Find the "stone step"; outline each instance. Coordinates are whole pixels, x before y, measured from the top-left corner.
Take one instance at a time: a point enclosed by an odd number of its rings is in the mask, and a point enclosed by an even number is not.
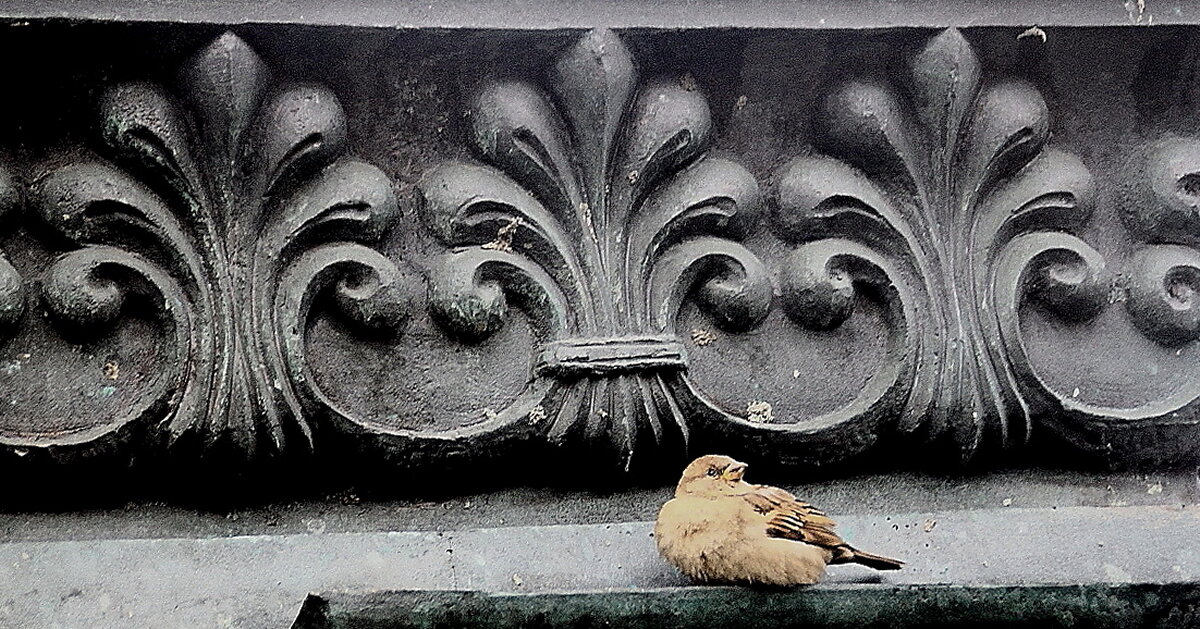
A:
[[[417,590],[555,594],[590,591],[650,592],[688,584],[656,555],[649,522],[509,527],[457,531],[321,533],[188,539],[118,539],[0,543],[0,627],[254,627],[289,627],[309,592]],[[861,514],[839,518],[839,529],[854,545],[909,562],[902,571],[879,574],[858,566],[831,567],[827,583],[833,588],[868,585],[891,592],[944,584],[976,588],[1038,584],[1095,585],[1103,584],[1194,585],[1200,581],[1200,507],[1117,507],[1005,508],[899,514]],[[357,598],[321,597],[347,610]],[[378,595],[393,605],[411,594]]]

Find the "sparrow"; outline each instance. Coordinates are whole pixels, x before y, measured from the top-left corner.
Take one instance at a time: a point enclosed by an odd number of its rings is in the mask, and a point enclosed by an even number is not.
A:
[[[820,510],[780,488],[750,484],[742,479],[748,465],[726,456],[708,455],[696,459],[685,468],[672,498],[661,508],[655,525],[654,534],[658,550],[667,561],[696,582],[787,586],[816,583],[824,575],[827,564],[857,563],[879,570],[897,570],[903,565],[902,561],[857,550],[834,532],[835,522]]]

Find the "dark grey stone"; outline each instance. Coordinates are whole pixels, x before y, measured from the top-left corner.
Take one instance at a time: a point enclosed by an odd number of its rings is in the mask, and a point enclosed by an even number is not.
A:
[[[24,63],[13,80],[29,97],[11,105],[13,155],[0,164],[0,348],[0,465],[39,476],[51,470],[117,493],[228,500],[227,490],[272,498],[281,490],[313,496],[316,484],[387,487],[413,495],[518,485],[532,460],[558,485],[595,488],[670,484],[690,457],[719,450],[787,480],[903,469],[994,469],[1012,466],[1188,470],[1200,462],[1200,218],[1200,141],[1192,131],[1194,81],[1187,28],[943,28],[927,13],[961,15],[960,4],[892,3],[884,11],[913,11],[926,27],[876,30],[674,28],[670,29],[365,29],[352,18],[418,8],[356,3],[340,28],[150,23],[168,4],[150,3],[127,15],[120,4],[87,5],[125,20],[13,25],[12,50],[55,40],[100,53]],[[301,4],[197,5],[177,20],[279,15]],[[628,3],[586,1],[546,13],[605,16]],[[1132,25],[1150,22],[1150,8],[1109,7]],[[1096,7],[1057,6],[1063,20],[1100,18]],[[1033,8],[1029,3],[970,13],[981,20]],[[437,479],[389,484],[390,475],[409,470]],[[873,23],[864,4],[835,9]],[[783,5],[764,1],[746,10],[780,12]]]

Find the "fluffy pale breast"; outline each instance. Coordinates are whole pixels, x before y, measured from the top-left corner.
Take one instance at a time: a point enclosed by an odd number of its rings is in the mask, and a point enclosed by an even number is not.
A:
[[[655,528],[656,543],[661,554],[671,563],[692,579],[703,582],[759,583],[775,585],[791,585],[816,582],[823,574],[830,557],[829,551],[806,543],[768,537],[764,517],[739,498],[710,499],[690,497],[672,499],[661,509]]]
[[[706,582],[717,577],[710,574],[708,567],[714,556],[718,555],[721,549],[734,545],[743,534],[740,515],[733,501],[708,499],[695,497],[683,497],[670,500],[661,509],[655,527],[656,543],[661,554],[670,562],[691,578]]]

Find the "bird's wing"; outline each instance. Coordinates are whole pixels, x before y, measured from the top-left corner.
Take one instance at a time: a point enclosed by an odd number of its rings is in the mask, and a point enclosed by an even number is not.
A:
[[[832,530],[837,524],[818,508],[797,499],[791,493],[779,488],[754,484],[742,497],[760,514],[764,517],[767,534],[772,537],[789,539],[832,548],[844,546],[845,542]]]

